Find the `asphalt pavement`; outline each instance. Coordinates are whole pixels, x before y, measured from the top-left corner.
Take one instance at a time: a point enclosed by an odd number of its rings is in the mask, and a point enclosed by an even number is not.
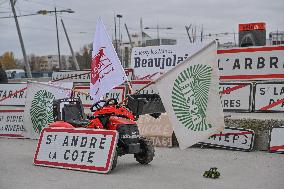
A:
[[[247,188],[254,189],[283,189],[284,185],[284,154],[277,154],[260,151],[248,152],[244,152],[214,149],[189,148],[183,151],[177,148],[155,148],[156,152],[155,158],[149,165],[143,166],[136,162],[132,155],[127,155],[119,158],[117,166],[110,174],[101,174],[86,172],[36,166],[33,165],[33,158],[37,144],[37,140],[21,139],[12,139],[0,138],[0,189],[58,189],[89,189],[106,189],[110,188],[121,189],[177,189],[181,188],[194,189],[204,188],[217,189],[243,189]],[[215,179],[203,178],[203,172],[211,167],[217,167],[221,174],[220,179]]]

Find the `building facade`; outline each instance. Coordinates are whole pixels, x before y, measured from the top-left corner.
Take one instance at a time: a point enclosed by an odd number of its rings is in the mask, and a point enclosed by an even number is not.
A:
[[[284,31],[278,31],[274,32],[270,32],[269,35],[269,39],[270,45],[279,45],[284,44]]]

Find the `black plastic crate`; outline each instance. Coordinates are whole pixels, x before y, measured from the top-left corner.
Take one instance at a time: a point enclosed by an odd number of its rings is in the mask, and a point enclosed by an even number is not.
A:
[[[131,94],[133,95],[128,95],[128,101],[126,107],[135,115],[151,114],[158,113],[164,113],[165,111],[165,109],[162,103],[162,101],[159,95],[157,94]]]

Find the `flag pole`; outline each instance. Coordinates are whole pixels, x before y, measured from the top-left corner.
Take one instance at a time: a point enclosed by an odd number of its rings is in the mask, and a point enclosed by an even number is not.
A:
[[[38,82],[29,80],[26,82],[31,83],[35,83],[43,85],[50,86],[64,90],[68,90],[75,93],[75,92],[83,94],[87,96],[90,96],[90,94],[86,92],[78,91],[80,90],[71,89],[55,85],[51,85],[53,84]]]
[[[131,95],[136,94],[140,92],[149,86],[155,83],[155,81],[150,81],[150,82],[138,90],[133,93],[134,94],[130,93],[133,94]],[[123,101],[118,104],[120,105],[124,103],[128,100],[127,96]]]
[[[127,76],[126,75],[125,70],[124,72],[126,79],[126,84],[127,84],[130,91],[130,93],[131,95],[133,91],[134,93],[134,90],[131,85],[130,81],[129,81]]]

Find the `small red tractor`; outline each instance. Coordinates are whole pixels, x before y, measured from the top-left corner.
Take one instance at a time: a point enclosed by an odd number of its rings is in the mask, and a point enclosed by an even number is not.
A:
[[[148,101],[144,98],[138,98],[139,94],[136,98],[131,97],[128,101],[128,108],[119,104],[116,99],[101,100],[92,105],[90,109],[93,114],[87,118],[84,113],[81,100],[78,98],[67,98],[54,100],[53,105],[53,112],[54,122],[49,125],[49,127],[81,128],[97,129],[116,130],[119,135],[117,145],[112,164],[112,169],[116,168],[117,161],[117,157],[127,154],[133,154],[136,161],[142,164],[148,164],[153,160],[155,152],[151,140],[148,139],[139,135],[139,131],[135,120],[142,114],[147,113],[147,106],[144,110],[145,105],[152,103],[151,107],[155,106],[155,102]],[[153,108],[150,112],[153,117],[158,117],[161,112],[153,112]],[[132,113],[129,109],[133,109]],[[164,110],[163,105],[162,107],[163,112]]]

